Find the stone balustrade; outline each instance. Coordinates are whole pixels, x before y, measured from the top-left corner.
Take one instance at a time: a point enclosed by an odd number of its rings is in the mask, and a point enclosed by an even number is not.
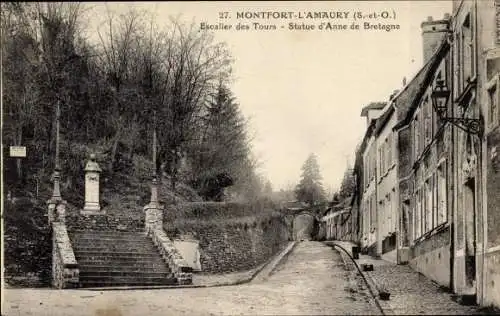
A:
[[[183,285],[192,283],[192,269],[183,258],[175,247],[173,241],[169,239],[163,229],[155,228],[157,229],[149,229],[148,232],[154,243],[160,251],[162,256],[169,266],[175,277],[177,278],[178,284]]]
[[[58,289],[79,287],[79,271],[78,266],[71,244],[67,230],[64,222],[52,222],[52,240],[53,244],[52,257],[52,286]]]

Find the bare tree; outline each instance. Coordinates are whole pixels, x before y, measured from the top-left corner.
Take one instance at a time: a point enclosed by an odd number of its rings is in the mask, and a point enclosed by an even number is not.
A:
[[[109,83],[112,88],[111,92],[113,104],[108,107],[108,113],[109,123],[114,132],[111,138],[111,166],[115,165],[119,143],[122,141],[129,144],[134,143],[138,135],[139,124],[137,124],[138,114],[136,110],[137,105],[130,101],[137,101],[138,93],[126,84],[133,78],[131,69],[134,64],[134,60],[138,57],[136,53],[138,32],[140,27],[141,19],[141,15],[137,12],[132,10],[117,18],[112,12],[108,11],[108,17],[106,23],[108,30],[104,34],[99,30],[100,45],[101,55],[100,56],[101,66]]]
[[[192,138],[195,125],[195,119],[208,95],[216,86],[221,74],[230,72],[231,58],[224,44],[214,42],[213,36],[208,33],[199,33],[194,24],[187,27],[173,20],[173,34],[175,38],[174,45],[167,55],[165,61],[167,71],[165,81],[167,91],[161,111],[162,122],[159,126],[160,146],[158,164],[164,164],[171,178],[171,185],[174,192],[177,180],[179,165],[183,152],[183,146]]]

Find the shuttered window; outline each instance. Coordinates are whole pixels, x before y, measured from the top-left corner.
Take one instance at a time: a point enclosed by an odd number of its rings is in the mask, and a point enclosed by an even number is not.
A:
[[[495,4],[496,20],[496,43],[499,44],[500,44],[500,0],[495,0]]]

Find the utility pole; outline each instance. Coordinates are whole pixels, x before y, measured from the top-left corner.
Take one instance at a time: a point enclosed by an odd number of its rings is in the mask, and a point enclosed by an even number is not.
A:
[[[156,115],[156,110],[154,113],[153,134],[153,146],[152,150],[153,160],[153,174],[152,185],[151,202],[152,204],[157,205],[158,201],[158,192],[157,183],[158,185],[157,176],[157,146]]]
[[[60,169],[61,171],[59,160],[59,153],[60,131],[60,100],[57,100],[56,107],[56,136],[55,143],[56,141],[55,147],[56,145],[55,152],[55,163],[53,177],[54,184],[52,198],[53,199],[58,201],[62,199],[60,191]]]

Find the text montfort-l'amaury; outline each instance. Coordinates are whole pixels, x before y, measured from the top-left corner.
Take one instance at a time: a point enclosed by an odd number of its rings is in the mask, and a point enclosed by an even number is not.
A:
[[[347,19],[352,17],[351,12],[345,11],[320,11],[316,12],[312,11],[297,12],[289,11],[242,11],[240,12],[236,12],[236,18],[239,19]]]

